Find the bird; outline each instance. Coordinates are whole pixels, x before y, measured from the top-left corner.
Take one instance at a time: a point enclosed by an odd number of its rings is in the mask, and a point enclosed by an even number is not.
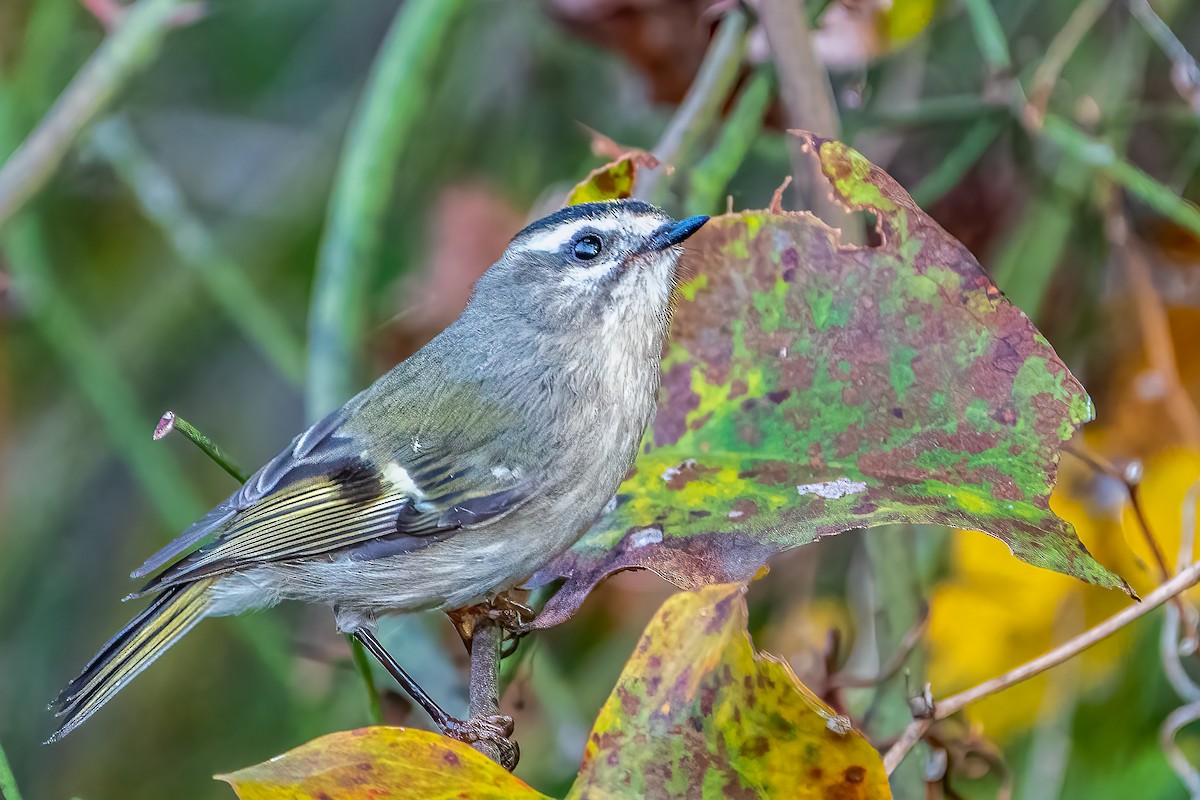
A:
[[[379,616],[430,610],[453,611],[493,600],[518,585],[577,541],[615,494],[655,413],[661,361],[684,242],[709,220],[703,215],[677,220],[641,200],[627,199],[570,205],[525,227],[478,280],[460,317],[417,352],[297,437],[226,499],[133,571],[132,578],[151,578],[135,596],[150,596],[152,602],[104,645],[52,705],[61,721],[50,743],[76,729],[202,619],[269,608],[285,600],[330,605],[338,630],[358,639],[431,716],[443,733],[462,740],[511,745],[512,719],[458,720],[445,712],[417,686],[374,636]]]

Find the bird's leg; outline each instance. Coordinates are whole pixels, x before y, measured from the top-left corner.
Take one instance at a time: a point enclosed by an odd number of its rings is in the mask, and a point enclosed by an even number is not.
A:
[[[501,765],[510,771],[515,768],[519,757],[519,748],[510,738],[513,732],[513,721],[511,717],[499,714],[465,720],[458,719],[442,709],[387,651],[371,631],[360,629],[353,634],[393,677],[409,696],[426,711],[443,734],[468,744],[485,741],[493,745],[499,752]]]

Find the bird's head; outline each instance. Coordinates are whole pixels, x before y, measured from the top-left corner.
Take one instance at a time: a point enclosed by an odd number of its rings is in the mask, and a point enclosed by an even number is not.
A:
[[[475,310],[509,319],[520,318],[546,330],[576,336],[593,332],[615,337],[631,328],[664,334],[677,265],[683,252],[682,243],[705,223],[708,217],[696,216],[677,221],[653,206],[635,199],[571,205],[529,225],[514,237],[499,260],[478,282],[471,302]]]

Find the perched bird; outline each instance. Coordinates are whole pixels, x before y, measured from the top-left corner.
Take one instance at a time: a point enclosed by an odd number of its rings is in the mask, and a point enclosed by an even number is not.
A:
[[[373,635],[379,615],[433,609],[450,611],[486,601],[513,587],[571,546],[614,495],[654,414],[661,356],[681,244],[707,221],[707,216],[675,220],[644,202],[628,200],[570,206],[528,226],[513,239],[500,259],[479,279],[461,317],[420,350],[340,408],[304,432],[233,494],[132,573],[136,579],[159,572],[141,591],[154,601],[101,649],[56,700],[61,723],[51,742],[70,733],[204,617],[236,614],[294,600],[331,605],[339,630],[357,637],[450,735],[468,741],[506,739],[512,728],[508,718],[462,721],[447,715],[415,685]]]

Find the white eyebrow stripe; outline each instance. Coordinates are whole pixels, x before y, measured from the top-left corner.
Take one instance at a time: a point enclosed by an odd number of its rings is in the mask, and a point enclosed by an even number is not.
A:
[[[601,233],[612,233],[620,229],[620,223],[616,218],[610,215],[594,219],[583,219],[575,220],[548,230],[536,232],[520,244],[521,248],[527,250],[536,250],[546,252],[556,252],[564,245],[585,229],[591,229]]]

